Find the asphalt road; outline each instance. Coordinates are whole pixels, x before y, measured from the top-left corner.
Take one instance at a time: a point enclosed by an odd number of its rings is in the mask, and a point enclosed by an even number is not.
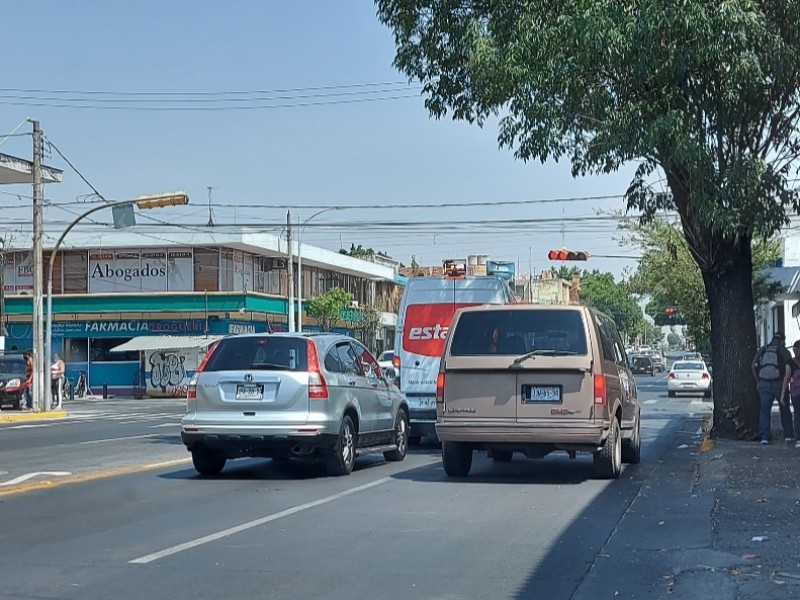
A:
[[[559,453],[537,461],[516,457],[512,463],[497,464],[478,454],[470,477],[460,481],[445,478],[437,448],[425,443],[400,463],[384,463],[379,457],[361,456],[351,477],[328,478],[320,464],[298,463],[284,469],[266,460],[231,461],[219,479],[202,479],[195,474],[176,433],[181,404],[171,401],[130,401],[73,406],[74,417],[62,422],[1,425],[0,489],[0,598],[97,599],[210,598],[540,598],[555,599],[653,597],[665,590],[660,547],[671,533],[663,527],[676,500],[691,503],[683,482],[692,478],[691,442],[712,404],[699,398],[668,398],[664,376],[637,378],[643,409],[643,459],[640,465],[626,466],[620,479],[612,482],[593,480],[589,454],[572,461]],[[7,486],[9,481],[44,470],[71,475],[38,475]],[[615,572],[639,561],[633,572]],[[685,506],[686,515],[707,508]]]

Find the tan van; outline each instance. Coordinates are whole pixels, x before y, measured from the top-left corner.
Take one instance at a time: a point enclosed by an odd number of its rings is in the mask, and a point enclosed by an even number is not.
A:
[[[495,461],[509,461],[517,451],[531,458],[541,458],[556,450],[566,451],[572,459],[578,451],[593,452],[595,476],[602,478],[619,477],[622,463],[638,463],[640,459],[640,407],[637,401],[637,391],[615,323],[607,315],[583,306],[515,305],[461,308],[454,317],[443,354],[437,382],[437,434],[441,441],[444,470],[450,476],[465,476],[470,472],[473,450],[485,450]]]

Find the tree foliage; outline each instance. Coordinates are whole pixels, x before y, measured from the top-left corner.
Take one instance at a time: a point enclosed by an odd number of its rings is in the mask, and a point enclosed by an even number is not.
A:
[[[616,282],[613,273],[595,271],[584,271],[581,275],[579,298],[581,302],[611,316],[614,320],[620,332],[625,339],[633,341],[642,331],[643,314],[641,308],[629,291],[627,284],[623,282]]]
[[[370,351],[375,351],[377,334],[381,324],[381,311],[373,305],[367,305],[358,309],[346,312],[350,315],[347,321],[348,327],[353,330],[358,338],[367,346]]]
[[[308,300],[305,304],[305,308],[308,315],[315,319],[324,331],[329,331],[340,321],[342,312],[350,307],[353,298],[352,294],[339,287],[334,287],[322,294]]]
[[[436,118],[447,115],[483,125],[489,116],[500,115],[499,143],[523,160],[569,159],[574,176],[615,171],[627,162],[639,163],[626,195],[628,208],[640,210],[645,222],[664,209],[677,211],[691,257],[699,267],[708,302],[717,375],[714,379],[714,435],[753,437],[757,423],[757,395],[748,367],[756,346],[753,312],[751,243],[754,238],[767,238],[787,222],[787,214],[800,208],[792,177],[800,149],[797,127],[800,111],[800,3],[788,0],[680,0],[644,2],[629,0],[508,0],[494,3],[483,0],[377,0],[379,18],[393,30],[397,47],[395,65],[410,78],[421,80],[427,108]],[[666,192],[651,187],[656,176],[665,178]]]

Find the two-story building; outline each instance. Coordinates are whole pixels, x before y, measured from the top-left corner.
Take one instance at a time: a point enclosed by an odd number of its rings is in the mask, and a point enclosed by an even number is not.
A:
[[[287,241],[278,236],[242,228],[202,228],[162,227],[158,231],[134,229],[74,232],[57,254],[53,276],[52,348],[63,356],[72,380],[83,370],[95,394],[105,386],[113,394],[146,393],[179,395],[196,367],[199,353],[218,337],[232,333],[288,330],[288,298]],[[359,307],[370,304],[382,310],[382,326],[374,343],[378,350],[391,346],[403,278],[397,274],[398,264],[383,256],[377,263],[306,244],[293,244],[293,257],[302,252],[301,292],[304,301],[337,286],[351,293],[354,301],[347,319],[357,320]],[[32,347],[32,316],[33,260],[30,241],[17,239],[4,253],[3,283],[7,352]],[[319,330],[313,319],[303,313],[303,330]],[[45,242],[45,265],[50,256]]]

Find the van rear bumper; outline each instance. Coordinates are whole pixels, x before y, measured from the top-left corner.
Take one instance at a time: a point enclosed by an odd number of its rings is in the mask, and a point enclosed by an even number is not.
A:
[[[511,422],[507,424],[492,422],[468,421],[470,422],[438,422],[435,428],[440,441],[483,443],[550,444],[561,446],[601,446],[607,436],[609,430],[602,422],[566,423],[522,423]]]

